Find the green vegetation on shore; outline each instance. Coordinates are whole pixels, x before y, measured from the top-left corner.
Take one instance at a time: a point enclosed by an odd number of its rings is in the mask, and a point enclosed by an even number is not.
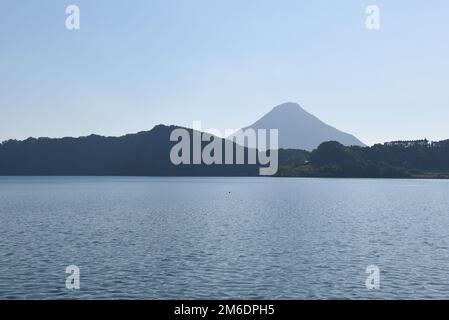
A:
[[[445,179],[449,178],[449,140],[437,142],[430,142],[426,140],[417,140],[415,141],[398,141],[375,145],[371,147],[347,147],[337,142],[325,142],[312,152],[297,150],[283,149],[279,150],[279,165],[278,176],[303,177],[332,177],[389,178],[440,178]]]

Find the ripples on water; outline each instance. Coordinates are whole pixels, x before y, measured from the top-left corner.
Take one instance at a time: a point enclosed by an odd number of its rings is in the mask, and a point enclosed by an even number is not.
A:
[[[411,180],[304,179],[256,178],[207,178],[21,177],[0,177],[0,299],[86,298],[91,299],[255,299],[400,298],[449,298],[449,181]],[[65,267],[72,264],[79,266],[81,273],[81,289],[73,292],[65,288]],[[381,289],[376,291],[365,289],[366,267],[372,264],[379,266],[381,273]]]

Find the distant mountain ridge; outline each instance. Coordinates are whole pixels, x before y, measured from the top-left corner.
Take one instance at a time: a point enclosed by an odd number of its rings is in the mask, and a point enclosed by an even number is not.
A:
[[[173,165],[170,158],[170,150],[177,142],[170,141],[170,135],[173,130],[181,127],[173,126],[157,125],[152,130],[116,137],[106,137],[97,135],[75,138],[70,137],[62,138],[30,138],[22,141],[10,140],[0,143],[0,175],[36,175],[51,176],[58,175],[81,176],[172,176],[259,176],[259,165],[204,165]],[[191,137],[193,129],[187,129]]]
[[[177,142],[170,141],[170,132],[181,127],[158,125],[151,130],[117,137],[106,137],[95,135],[76,138],[30,138],[22,141],[10,140],[0,143],[0,176],[38,176],[208,176],[259,176],[260,165],[204,165],[173,165],[170,158],[170,150]],[[355,146],[347,147],[334,141],[325,142],[312,152],[295,149],[279,149],[279,170],[276,176],[303,177],[414,178],[449,178],[449,140],[434,142],[420,140],[418,141],[398,141],[366,147]],[[216,137],[229,146],[230,141]],[[191,137],[194,130],[187,129]],[[249,150],[245,149],[245,159]],[[235,151],[236,145],[232,144]],[[204,142],[203,147],[208,143]]]
[[[172,149],[180,141],[171,141],[170,137],[173,131],[180,128],[187,130],[187,149],[183,149],[182,154],[188,154],[191,163],[194,155],[193,139],[195,130],[176,126],[157,125],[152,130],[116,137],[106,137],[97,135],[75,138],[29,138],[22,141],[10,140],[0,143],[0,176],[65,176],[255,176],[259,176],[262,164],[214,164],[208,165],[204,163],[174,165],[170,156]],[[288,103],[276,107],[254,124],[251,128],[279,128],[279,138],[280,144],[277,176],[302,177],[350,177],[391,178],[449,178],[449,140],[430,142],[426,139],[413,141],[394,141],[367,147],[355,137],[327,125],[294,103]],[[215,136],[213,141],[219,141],[222,147],[221,162],[226,163],[226,152],[232,144],[233,156],[233,163],[237,163],[237,143]],[[244,147],[244,158],[248,160],[249,152],[257,152]],[[200,141],[201,150],[209,145],[209,141]],[[318,146],[312,151],[306,151],[313,147],[318,142]],[[321,142],[322,138],[331,140]]]
[[[240,130],[245,130],[251,128],[255,130],[262,129],[278,129],[279,148],[286,149],[298,149],[310,151],[314,150],[322,143],[328,141],[336,141],[346,146],[367,146],[354,136],[339,130],[323,122],[313,115],[304,110],[298,103],[288,102],[277,106],[253,124]],[[252,144],[248,146],[254,147]]]

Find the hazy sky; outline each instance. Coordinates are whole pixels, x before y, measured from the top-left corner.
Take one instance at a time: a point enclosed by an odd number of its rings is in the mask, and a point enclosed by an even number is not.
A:
[[[298,102],[307,110],[333,126],[353,134],[368,144],[397,139],[427,138],[435,140],[449,138],[449,0],[370,1],[350,0],[343,1],[259,0],[132,0],[128,1],[78,0],[0,0],[0,140],[33,136],[75,136],[91,134],[118,135],[150,129],[158,123],[191,126],[192,120],[202,120],[203,127],[237,128],[251,124],[276,105],[288,101]],[[379,5],[381,12],[381,30],[372,32],[365,27],[366,7],[371,4]],[[66,8],[71,3],[80,7],[81,30],[71,32],[65,28]]]

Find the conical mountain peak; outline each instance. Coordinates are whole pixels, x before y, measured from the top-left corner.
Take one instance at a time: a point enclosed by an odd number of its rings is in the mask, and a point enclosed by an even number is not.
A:
[[[253,124],[243,129],[253,128],[251,129],[278,129],[279,143],[279,148],[288,149],[295,149],[312,150],[318,147],[322,142],[331,141],[337,141],[344,145],[352,145],[365,146],[361,141],[352,135],[341,131],[325,123],[301,107],[298,103],[292,102],[286,102],[275,107],[269,112]]]

